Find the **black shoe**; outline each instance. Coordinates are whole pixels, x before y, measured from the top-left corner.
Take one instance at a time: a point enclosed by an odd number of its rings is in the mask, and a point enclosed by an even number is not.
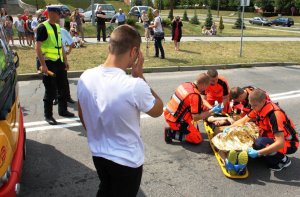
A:
[[[172,143],[172,139],[170,134],[171,132],[170,128],[168,128],[166,127],[164,131],[165,142],[168,144],[171,144]]]
[[[59,112],[59,115],[65,117],[74,117],[75,116],[74,113],[72,113],[68,111],[63,111],[65,112]]]
[[[53,105],[57,105],[58,103],[58,99],[54,99],[53,104]]]
[[[155,54],[154,58],[158,58],[160,56],[156,55]]]
[[[71,98],[70,98],[66,101],[69,103],[73,104],[77,101],[75,101]]]
[[[269,168],[273,171],[281,171],[282,169],[287,167],[290,166],[291,162],[291,161],[285,154],[285,158],[286,158],[285,162],[281,161],[276,165]]]
[[[51,116],[52,117],[45,117],[45,121],[47,122],[51,125],[57,125],[57,121]]]
[[[162,55],[161,59],[165,59],[164,55],[163,57]]]

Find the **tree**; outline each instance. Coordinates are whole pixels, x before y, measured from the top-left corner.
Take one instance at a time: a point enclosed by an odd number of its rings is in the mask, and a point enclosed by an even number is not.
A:
[[[174,17],[173,14],[174,4],[174,0],[170,0],[170,10],[168,18],[172,21]]]
[[[153,0],[143,0],[143,5],[150,6],[150,7],[154,7],[154,5],[152,1]]]
[[[299,10],[300,6],[300,0],[295,0],[294,4],[295,2],[295,8],[296,6]]]
[[[210,29],[213,23],[213,20],[211,12],[211,8],[209,6],[208,8],[208,12],[205,22],[205,24],[204,24],[207,29]]]
[[[187,11],[185,9],[182,20],[185,21],[189,21],[189,19],[187,15]]]
[[[275,1],[274,5],[279,12],[280,13],[282,13],[284,11],[288,12],[290,7],[292,6],[292,1],[290,0],[275,0]]]
[[[224,28],[225,28],[223,22],[222,15],[220,18],[219,27],[220,32],[221,34]]]
[[[274,0],[256,0],[253,2],[257,5],[256,6],[260,7],[263,11],[270,11],[274,10]]]
[[[239,9],[238,11],[238,17],[233,27],[235,29],[241,29],[242,25],[241,11]],[[243,25],[243,29],[245,29],[246,28],[244,23]]]
[[[190,23],[193,24],[199,25],[200,23],[198,19],[198,17],[195,9],[194,16],[191,18]]]
[[[154,16],[151,9],[148,9],[147,16],[148,14],[149,21],[153,21],[154,17]]]

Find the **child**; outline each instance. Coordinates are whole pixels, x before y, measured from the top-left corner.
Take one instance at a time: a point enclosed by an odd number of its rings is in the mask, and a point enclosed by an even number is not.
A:
[[[21,14],[19,14],[17,15],[18,19],[19,20],[15,21],[14,25],[16,28],[18,32],[19,41],[21,46],[25,46],[25,36],[24,23],[22,19]],[[22,41],[24,42],[21,42]]]
[[[75,44],[74,45],[75,48],[78,48],[83,46],[84,42],[79,36],[78,33],[74,33],[72,39]]]
[[[6,33],[7,39],[7,41],[8,45],[10,40],[12,44],[12,46],[14,46],[14,42],[13,35],[14,35],[13,28],[13,20],[12,16],[7,16],[5,17],[4,28]]]
[[[31,25],[33,21],[33,18],[31,14],[29,15],[28,16],[28,20],[26,22],[26,35],[28,39],[29,45],[30,47],[33,43],[33,47],[35,45],[34,32]]]

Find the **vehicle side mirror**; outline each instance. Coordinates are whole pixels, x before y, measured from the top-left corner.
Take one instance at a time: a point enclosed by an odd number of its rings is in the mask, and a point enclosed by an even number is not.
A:
[[[18,52],[13,51],[14,59],[14,61],[16,57],[16,61],[14,63],[16,68],[20,67],[19,66],[19,57],[17,53]]]

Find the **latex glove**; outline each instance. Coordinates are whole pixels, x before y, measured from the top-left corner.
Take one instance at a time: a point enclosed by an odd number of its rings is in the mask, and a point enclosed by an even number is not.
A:
[[[254,158],[258,157],[258,151],[252,148],[250,148],[249,147],[248,152],[249,157]]]
[[[216,113],[221,113],[223,108],[222,109],[221,104],[217,104],[219,105],[215,105],[212,109],[213,112]]]
[[[225,127],[223,130],[223,133],[227,133],[230,129],[229,127]]]

